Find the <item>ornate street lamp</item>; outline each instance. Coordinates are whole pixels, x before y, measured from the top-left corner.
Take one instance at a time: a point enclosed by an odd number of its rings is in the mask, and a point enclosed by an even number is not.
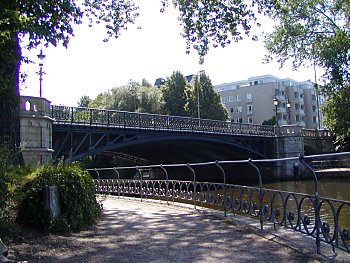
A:
[[[43,54],[42,49],[41,49],[39,54],[36,56],[38,57],[40,70],[39,71],[39,79],[40,85],[39,96],[42,97],[42,77],[44,73],[42,69],[43,65],[43,61],[45,58],[47,56]]]
[[[276,125],[278,125],[277,110],[277,109],[279,102],[277,98],[275,96],[273,100],[273,101],[275,108],[275,113],[276,121]]]
[[[291,103],[288,98],[286,102],[288,117],[288,123],[291,124],[291,113],[290,115],[291,109],[290,111],[291,105]]]

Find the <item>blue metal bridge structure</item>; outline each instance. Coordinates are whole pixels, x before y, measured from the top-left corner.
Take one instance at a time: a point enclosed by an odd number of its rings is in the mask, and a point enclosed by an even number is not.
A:
[[[118,155],[127,158],[136,159],[140,162],[151,163],[174,163],[195,162],[215,160],[226,160],[250,158],[271,158],[275,156],[276,150],[276,137],[283,133],[282,127],[246,124],[195,118],[111,110],[73,107],[51,105],[51,117],[54,121],[52,131],[54,158],[69,157],[73,160],[77,160],[87,156],[102,154]],[[315,133],[309,134],[304,130],[299,134],[293,134],[294,138],[299,137],[315,138]]]

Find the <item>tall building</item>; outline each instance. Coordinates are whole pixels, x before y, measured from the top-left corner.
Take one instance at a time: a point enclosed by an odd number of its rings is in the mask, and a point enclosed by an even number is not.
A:
[[[215,87],[221,97],[221,101],[226,107],[231,117],[231,121],[235,123],[242,123],[257,124],[261,125],[264,121],[270,119],[274,116],[277,117],[278,125],[296,124],[309,129],[323,128],[321,107],[324,103],[324,97],[319,95],[313,84],[310,80],[302,82],[295,81],[289,78],[283,79],[270,75],[264,75],[262,76],[252,77],[245,80],[217,85]]]

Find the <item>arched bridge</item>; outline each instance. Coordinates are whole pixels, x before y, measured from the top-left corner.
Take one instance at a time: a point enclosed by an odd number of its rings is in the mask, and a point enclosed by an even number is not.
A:
[[[53,125],[53,147],[56,157],[69,156],[74,160],[79,159],[85,156],[100,154],[117,154],[127,156],[133,156],[154,163],[186,162],[216,160],[224,160],[249,157],[258,158],[266,158],[273,157],[275,150],[275,129],[271,126],[267,126],[243,124],[236,124],[229,122],[163,115],[98,109],[83,108],[60,106],[51,106],[51,116],[54,120]]]

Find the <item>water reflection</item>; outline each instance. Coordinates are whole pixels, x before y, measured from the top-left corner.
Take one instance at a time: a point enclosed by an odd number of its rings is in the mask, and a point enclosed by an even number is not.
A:
[[[323,179],[318,181],[318,186],[319,196],[325,198],[337,199],[339,200],[350,201],[350,193],[349,189],[350,183],[350,178],[334,178],[332,179]],[[307,194],[312,195],[315,193],[315,186],[313,180],[308,180],[306,181],[290,181],[284,182],[268,183],[264,184],[264,188],[274,189],[279,190],[290,192],[295,192]],[[341,203],[336,202],[332,202],[332,206],[330,203],[324,201],[320,209],[321,222],[328,222],[333,227],[336,219],[334,217],[337,213],[338,208],[340,207]],[[339,211],[338,225],[342,228],[350,229],[350,207],[347,205],[342,207]],[[304,203],[301,207],[301,213],[313,216],[312,215],[314,214],[312,202],[308,204]],[[287,210],[296,210],[291,208],[289,202],[287,205]]]
[[[350,178],[336,178],[332,179],[322,179],[318,181],[318,189],[320,197],[331,198],[348,201],[350,201],[350,193],[349,189],[350,183]],[[314,182],[313,180],[309,180],[305,181],[286,181],[282,182],[268,183],[264,184],[264,188],[276,189],[291,192],[296,192],[308,194],[312,195],[315,191]]]

